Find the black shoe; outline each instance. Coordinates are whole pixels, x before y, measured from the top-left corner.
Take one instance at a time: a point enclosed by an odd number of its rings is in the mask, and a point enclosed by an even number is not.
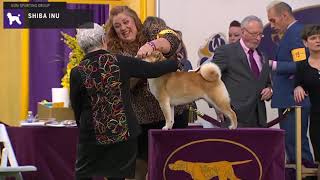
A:
[[[316,162],[303,160],[302,163],[304,167],[309,168],[318,168],[318,164],[314,163]]]

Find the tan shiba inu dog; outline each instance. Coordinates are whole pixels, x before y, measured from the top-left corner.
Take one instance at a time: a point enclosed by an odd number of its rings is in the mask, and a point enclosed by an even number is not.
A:
[[[237,118],[235,112],[231,108],[229,95],[227,90],[224,84],[221,79],[221,73],[219,67],[213,63],[205,63],[199,70],[192,72],[175,72],[169,73],[157,78],[149,79],[148,80],[151,92],[159,102],[162,111],[163,111],[166,122],[166,125],[161,129],[165,130],[172,129],[174,121],[174,109],[173,107],[177,105],[186,104],[199,99],[203,99],[220,111],[225,115],[231,120],[231,124],[228,129],[235,129],[237,126]],[[160,61],[165,59],[160,52],[155,51],[149,56],[144,59],[149,62],[153,62]]]

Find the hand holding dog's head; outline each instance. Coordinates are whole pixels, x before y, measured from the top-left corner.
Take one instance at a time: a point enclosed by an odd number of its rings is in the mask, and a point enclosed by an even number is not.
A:
[[[148,54],[144,59],[145,61],[150,62],[155,62],[165,60],[165,58],[161,52],[159,51],[155,51],[151,52],[151,54]]]

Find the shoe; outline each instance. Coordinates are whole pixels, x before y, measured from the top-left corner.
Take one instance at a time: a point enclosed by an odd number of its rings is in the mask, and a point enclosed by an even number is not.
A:
[[[316,162],[306,160],[302,160],[302,165],[306,168],[318,168],[318,164],[314,163]],[[295,161],[288,161],[286,165],[286,167],[290,168],[295,167],[296,163]]]
[[[316,162],[310,161],[302,160],[302,163],[304,167],[309,168],[318,168],[318,164],[314,163]]]

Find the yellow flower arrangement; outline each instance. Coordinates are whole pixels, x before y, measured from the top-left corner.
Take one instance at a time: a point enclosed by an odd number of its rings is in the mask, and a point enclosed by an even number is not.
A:
[[[69,64],[68,62],[66,73],[61,80],[61,85],[65,88],[69,88],[70,86],[70,73],[72,68],[78,65],[83,58],[85,54],[84,53],[79,46],[76,38],[69,35],[65,33],[61,32],[61,34],[63,37],[63,39],[62,39],[67,46],[71,49],[71,52],[69,56]]]

